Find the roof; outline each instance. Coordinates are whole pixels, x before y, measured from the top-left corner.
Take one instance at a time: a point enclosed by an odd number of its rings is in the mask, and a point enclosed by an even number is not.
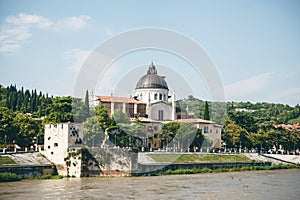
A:
[[[136,88],[136,89],[151,88],[161,88],[168,89],[168,86],[164,76],[157,75],[157,71],[155,66],[154,66],[152,62],[148,69],[147,74],[141,77],[137,83]]]
[[[293,125],[289,124],[274,124],[273,126],[276,128],[283,128],[289,130],[293,130],[300,131],[300,125],[298,124],[291,124]]]
[[[209,123],[211,124],[216,122],[211,121],[198,118],[191,118],[189,119],[178,119],[174,121],[178,122],[191,123]]]
[[[140,122],[145,123],[162,123],[162,121],[160,121],[148,118],[144,117],[140,117],[136,118],[131,118],[131,121],[135,121],[137,118]]]
[[[201,119],[199,118],[191,118],[189,119],[178,119],[173,121],[175,122],[190,123],[196,123],[207,124],[211,124],[216,127],[220,127],[220,128],[224,126],[220,125],[213,121]]]
[[[122,97],[106,96],[96,96],[97,100],[99,100],[101,102],[111,102],[126,103],[142,104],[146,104],[145,103],[139,100],[134,99],[132,98]]]

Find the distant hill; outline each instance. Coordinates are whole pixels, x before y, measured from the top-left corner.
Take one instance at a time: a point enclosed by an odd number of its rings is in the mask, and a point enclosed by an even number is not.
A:
[[[258,125],[279,124],[291,124],[300,123],[300,107],[298,103],[295,107],[287,105],[263,102],[262,103],[240,102],[228,102],[224,103],[220,102],[208,102],[210,108],[210,112],[211,120],[215,121],[219,123],[223,124],[225,117],[237,113],[243,113],[248,115],[254,118]],[[204,110],[204,101],[194,97],[190,95],[188,98],[184,99],[177,100],[177,106],[180,107],[188,112],[191,118],[195,118],[198,117],[203,118]]]

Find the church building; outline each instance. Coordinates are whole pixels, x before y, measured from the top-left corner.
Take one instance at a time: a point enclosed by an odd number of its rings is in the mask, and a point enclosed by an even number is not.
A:
[[[140,122],[146,126],[146,130],[151,130],[154,135],[149,137],[149,143],[151,148],[155,149],[162,148],[159,135],[160,135],[160,130],[164,124],[174,121],[192,123],[199,128],[205,127],[205,131],[204,128],[202,133],[212,140],[212,147],[217,148],[221,148],[221,132],[222,126],[218,125],[214,122],[200,119],[196,120],[187,119],[187,114],[180,109],[176,108],[176,100],[175,93],[170,93],[167,83],[164,76],[158,75],[157,68],[152,62],[145,75],[144,75],[138,80],[133,94],[133,98],[108,96],[96,96],[96,100],[104,105],[107,109],[109,115],[111,118],[116,110],[120,110],[133,120],[138,118]]]

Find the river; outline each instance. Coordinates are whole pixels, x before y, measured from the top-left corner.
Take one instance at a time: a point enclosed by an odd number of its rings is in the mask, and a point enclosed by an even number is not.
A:
[[[106,178],[77,178],[49,180],[27,180],[18,182],[4,183],[0,183],[0,199],[101,199],[189,199],[273,199],[299,199],[300,195],[300,169],[291,169],[289,170],[259,171],[243,172],[217,173],[206,174],[186,175],[157,176],[147,177],[128,177]]]

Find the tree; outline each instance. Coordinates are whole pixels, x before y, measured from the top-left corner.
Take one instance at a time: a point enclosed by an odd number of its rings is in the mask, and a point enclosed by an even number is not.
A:
[[[84,103],[84,107],[85,117],[86,118],[90,117],[90,111],[89,113],[90,108],[89,107],[89,94],[87,89],[86,91]]]
[[[85,109],[85,106],[82,100],[83,99],[77,98],[72,98],[72,111],[74,122],[78,122],[80,123],[84,121],[87,117]]]
[[[162,127],[161,134],[161,138],[165,147],[167,145],[172,141],[176,134],[178,129],[179,129],[180,125],[180,123],[178,122],[170,122],[166,124]]]
[[[197,138],[195,137],[198,132],[198,136],[200,134],[200,130],[197,127],[190,123],[180,123],[180,125],[177,131],[174,139],[177,141],[178,148],[186,149],[190,148],[191,143]],[[193,143],[201,143],[200,147],[202,145],[201,141],[196,141]]]
[[[125,146],[138,147],[142,147],[144,140],[144,139],[147,135],[147,134],[144,130],[145,126],[137,122],[135,123],[119,123],[117,124],[118,130],[113,133],[111,140],[111,142],[116,143],[116,146],[121,146],[121,147]]]
[[[14,91],[10,93],[10,98],[9,96],[10,99],[10,104],[11,102],[10,107],[13,111],[16,111],[17,103],[17,93],[18,92]]]
[[[243,128],[230,119],[227,119],[225,123],[225,132],[222,136],[222,140],[226,143],[227,147],[232,148],[236,148],[240,146],[245,147],[245,146],[248,147],[250,146],[248,138],[248,134],[247,130]]]
[[[31,91],[33,92],[32,93],[30,101],[31,112],[33,112],[37,111],[37,93],[36,89]]]
[[[231,111],[229,112],[228,113],[228,117],[236,124],[245,129],[249,132],[253,132],[251,133],[257,132],[258,128],[257,124],[257,120],[252,116],[251,117],[251,113],[247,112],[237,112]]]
[[[120,110],[118,109],[119,110],[115,110],[113,117],[114,121],[118,124],[118,123],[122,123],[129,124],[130,122],[130,118],[124,113]]]
[[[95,108],[95,112],[98,120],[102,129],[104,130],[110,126],[112,121],[110,119],[108,115],[108,113],[106,108],[100,101],[99,103]]]
[[[14,113],[9,109],[5,107],[0,107],[0,137],[1,143],[12,143],[14,138],[15,138],[16,131],[14,126],[12,122],[13,122],[14,117]]]
[[[203,119],[206,120],[210,120],[209,108],[208,103],[209,102],[205,101],[205,105]]]
[[[53,99],[53,103],[48,107],[49,111],[47,112],[51,113],[45,118],[45,122],[47,123],[51,123],[56,124],[56,123],[73,122],[72,105],[72,98],[70,97],[57,97]]]
[[[170,147],[174,146],[177,148],[187,149],[196,146],[200,148],[204,140],[204,137],[200,129],[197,128],[197,127],[190,123],[169,122],[171,123],[169,123],[165,124],[162,129],[161,139],[163,140],[164,146],[170,146]]]
[[[26,114],[20,113],[19,112],[13,120],[13,123],[17,133],[15,138],[14,139],[16,143],[17,144],[21,146],[29,146],[33,143],[32,141],[34,137],[38,136],[38,133],[39,131],[37,123],[34,121],[32,117]]]
[[[97,116],[93,116],[86,119],[83,123],[84,128],[83,132],[84,136],[84,140],[88,146],[100,146],[105,136],[104,137],[104,132],[102,128],[101,129],[101,125],[98,120]]]

